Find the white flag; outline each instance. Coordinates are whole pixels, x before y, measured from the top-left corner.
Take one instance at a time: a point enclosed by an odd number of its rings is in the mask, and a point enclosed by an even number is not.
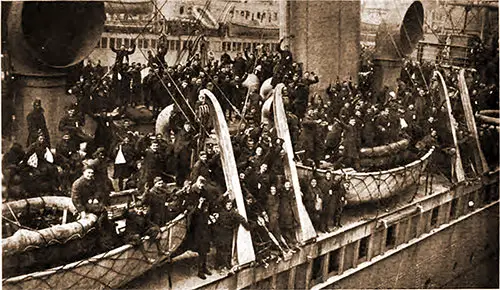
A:
[[[401,129],[407,128],[408,126],[407,122],[402,118],[400,118],[400,125]]]
[[[28,165],[32,167],[37,168],[38,164],[38,158],[36,153],[33,153],[29,158],[27,162]]]
[[[115,164],[125,164],[126,162],[126,160],[123,154],[122,150],[122,146],[120,144],[118,152],[115,158]]]
[[[49,149],[49,148],[46,147],[46,151],[44,155],[44,158],[47,162],[52,163],[54,162],[54,158],[52,153]]]

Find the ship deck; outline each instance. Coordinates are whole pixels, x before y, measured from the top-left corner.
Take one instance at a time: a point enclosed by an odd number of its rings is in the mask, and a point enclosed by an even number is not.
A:
[[[174,258],[171,262],[158,267],[137,278],[124,287],[124,289],[163,289],[167,288],[176,289],[195,289],[222,279],[230,275],[229,271],[221,271],[219,272],[212,270],[212,275],[208,276],[206,280],[200,279],[197,275],[197,269],[196,262],[197,254],[190,251]],[[317,241],[332,237],[350,229],[365,221],[375,219],[380,215],[390,212],[399,210],[412,202],[416,202],[426,197],[425,188],[425,176],[422,176],[420,186],[411,188],[389,199],[376,203],[359,205],[351,208],[346,207],[342,215],[342,226],[329,233],[318,233]],[[434,175],[432,179],[432,194],[439,194],[449,190],[452,184],[443,176],[439,175]],[[215,251],[212,249],[209,255],[208,262],[209,268],[213,269],[213,264]],[[171,283],[169,288],[169,280]]]

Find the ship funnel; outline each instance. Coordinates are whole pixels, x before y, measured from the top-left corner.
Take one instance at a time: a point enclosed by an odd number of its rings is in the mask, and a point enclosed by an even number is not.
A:
[[[414,1],[409,6],[403,16],[399,13],[400,9],[394,9],[384,18],[377,31],[376,42],[374,57],[375,71],[374,70],[375,77],[373,87],[375,92],[381,92],[385,86],[393,89],[396,85],[396,80],[399,76],[403,58],[411,54],[417,45],[419,40],[423,38],[424,9],[421,1]]]
[[[92,51],[99,40],[104,27],[105,17],[103,2],[63,2],[12,2],[7,21],[9,51],[13,61],[12,66],[16,73],[25,74],[35,73],[31,70],[36,67],[37,73],[43,73],[45,65],[47,67],[46,72],[50,72],[52,68],[63,68],[71,66],[81,61]]]
[[[16,83],[14,95],[16,95],[14,107],[18,130],[14,137],[22,143],[26,142],[27,132],[26,116],[30,112],[33,100],[41,98],[51,140],[58,140],[58,122],[65,112],[65,107],[68,103],[75,102],[74,98],[66,95],[66,77],[68,68],[80,62],[92,52],[101,37],[106,18],[104,1],[48,1],[30,2],[16,1],[2,4],[2,40],[8,49],[2,51],[8,61],[8,73],[13,76],[12,81]]]

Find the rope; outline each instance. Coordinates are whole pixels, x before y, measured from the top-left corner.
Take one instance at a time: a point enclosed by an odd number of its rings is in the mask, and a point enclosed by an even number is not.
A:
[[[175,102],[179,109],[186,119],[186,120],[190,120],[190,119],[184,111],[180,105],[177,101],[173,96],[169,89],[167,87],[163,80],[158,73],[155,72],[155,74],[160,82],[172,99]],[[147,57],[146,55],[141,48],[138,47],[138,49],[145,58],[147,59]],[[128,11],[127,10],[123,2],[120,0],[120,3],[126,11]],[[123,26],[124,24],[119,18],[119,20]],[[127,32],[127,34],[131,34],[129,33]]]

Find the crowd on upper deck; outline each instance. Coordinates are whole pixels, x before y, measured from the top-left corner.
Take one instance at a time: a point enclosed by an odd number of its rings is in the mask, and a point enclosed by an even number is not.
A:
[[[204,64],[198,54],[190,56],[185,64],[168,65],[165,60],[166,51],[160,47],[156,53],[148,52],[148,64],[129,63],[128,58],[135,48],[115,48],[116,62],[108,73],[98,63],[94,65],[89,61],[73,77],[69,92],[76,96],[77,103],[67,107],[67,113],[59,122],[60,140],[51,140],[46,126],[42,101],[36,100],[27,119],[29,136],[25,147],[15,142],[3,158],[4,198],[13,199],[59,193],[72,196],[78,211],[102,214],[112,191],[137,189],[138,200],[148,206],[154,224],[161,225],[186,208],[196,209],[193,232],[195,240],[212,241],[217,249],[217,266],[230,266],[232,230],[241,223],[252,231],[254,245],[263,256],[296,246],[295,232],[299,222],[294,209],[295,195],[291,182],[285,175],[285,150],[272,125],[260,122],[269,112],[263,112],[264,101],[258,86],[249,91],[244,81],[251,74],[255,74],[261,83],[272,77],[271,85],[285,84],[282,91],[290,134],[297,160],[314,168],[327,165],[330,170],[346,167],[367,171],[395,167],[415,158],[434,145],[441,145],[445,152],[452,145],[445,134],[436,134],[448,130],[446,105],[440,96],[439,81],[433,73],[435,65],[406,61],[395,91],[386,88],[376,93],[372,88],[374,67],[368,58],[363,58],[357,84],[349,78],[336,80],[324,92],[313,89],[319,78],[313,71],[304,71],[286,46],[273,52],[260,49],[237,54],[233,60],[226,52],[218,60],[210,58]],[[218,100],[230,124],[238,124],[237,133],[232,136],[233,148],[247,210],[248,221],[237,214],[226,187],[219,146],[205,141],[213,126],[211,122],[212,108],[200,90],[209,89]],[[302,182],[304,203],[316,229],[325,233],[341,225],[340,218],[345,201],[343,179],[329,172],[324,177],[316,176]],[[142,111],[129,109],[142,106],[152,112],[153,119],[167,106],[181,99],[187,102],[203,125],[190,123],[176,105],[170,117],[167,134],[146,133],[134,130],[130,120],[122,118],[129,111],[129,117]],[[381,146],[407,139],[411,155],[392,159],[383,165],[371,163],[360,157],[360,148]],[[497,85],[483,83],[478,73],[470,72],[468,78],[475,112],[499,103]],[[199,276],[203,277],[210,272],[206,266],[206,255],[210,249],[210,241],[195,246],[200,255]],[[453,92],[457,92],[457,71],[439,68]],[[469,146],[468,132],[463,122],[458,122],[460,146]],[[93,136],[84,131],[86,116],[91,116],[97,127]],[[213,224],[213,232],[222,239],[211,239],[208,224]],[[166,183],[175,182],[178,190],[171,191]],[[495,134],[487,128],[480,134]],[[453,94],[452,100],[460,99],[459,94]],[[148,75],[140,75],[145,68]],[[459,112],[458,104],[453,110]]]

